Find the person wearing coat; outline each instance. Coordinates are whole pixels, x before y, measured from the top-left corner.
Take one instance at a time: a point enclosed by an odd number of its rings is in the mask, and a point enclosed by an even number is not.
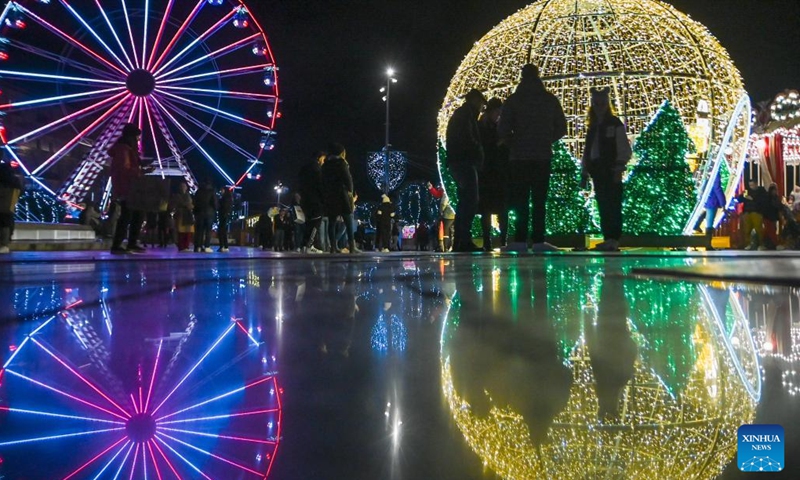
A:
[[[514,241],[505,250],[515,252],[527,251],[529,208],[528,198],[532,196],[533,206],[532,233],[533,251],[538,252],[553,251],[558,249],[545,241],[546,204],[550,182],[553,144],[567,134],[567,123],[562,107],[556,96],[546,90],[535,65],[529,64],[522,67],[520,84],[503,106],[498,126],[499,137],[509,146],[509,163],[514,173],[510,180],[510,206],[517,214],[515,223],[516,231]]]
[[[619,118],[615,116],[609,97],[610,89],[592,90],[592,101],[587,120],[588,129],[582,163],[582,174],[584,178],[591,175],[601,219],[601,225],[604,241],[594,248],[598,251],[618,251],[623,222],[622,215],[623,186],[622,177],[632,153],[624,125]]]
[[[321,232],[322,217],[324,216],[322,176],[322,166],[325,160],[325,154],[321,152],[316,152],[308,163],[300,169],[298,178],[300,197],[300,203],[306,218],[304,237],[302,245],[308,253],[323,253],[313,246],[318,234],[321,238],[327,236],[327,231]],[[298,244],[302,243],[298,239]]]
[[[193,211],[194,209],[192,197],[189,193],[187,184],[182,182],[178,187],[178,192],[172,195],[169,204],[169,211],[173,213],[175,228],[177,234],[176,245],[179,252],[188,251],[194,233],[195,225]]]
[[[484,169],[479,176],[480,206],[481,221],[483,234],[483,251],[492,251],[491,218],[492,214],[498,215],[500,228],[500,247],[505,247],[507,243],[508,221],[508,207],[507,194],[509,183],[509,176],[508,147],[500,142],[497,127],[502,107],[502,101],[496,97],[488,101],[486,109],[479,122],[479,126],[485,157]]]
[[[196,232],[194,244],[194,251],[208,253],[212,252],[210,247],[211,243],[211,235],[213,222],[218,208],[216,195],[213,186],[209,180],[205,180],[195,193],[194,204],[195,228]]]
[[[378,207],[376,212],[377,222],[377,243],[376,248],[382,252],[387,253],[390,251],[390,247],[392,232],[392,222],[394,219],[396,214],[395,207],[390,198],[385,193],[382,197],[382,202]]]
[[[718,171],[716,176],[708,199],[705,204],[706,214],[706,226],[705,235],[708,241],[707,249],[714,250],[711,244],[714,232],[714,223],[719,209],[724,209],[727,205],[727,201],[721,183],[721,177]]]
[[[328,155],[321,169],[321,173],[323,185],[323,196],[327,218],[332,219],[342,217],[349,246],[348,253],[360,253],[355,244],[352,218],[357,197],[354,192],[354,186],[348,163],[346,159],[346,150],[341,144],[335,143],[329,146]],[[330,222],[328,232],[331,248],[330,253],[334,253],[336,249],[336,227],[335,222]]]
[[[454,112],[447,125],[446,136],[447,159],[448,167],[457,185],[458,204],[455,221],[455,236],[453,250],[460,252],[474,252],[482,250],[473,243],[470,231],[475,216],[478,212],[479,198],[478,172],[482,171],[484,160],[484,152],[477,120],[481,110],[486,103],[485,97],[480,91],[473,89],[465,97],[465,103]]]
[[[128,123],[123,126],[121,137],[116,144],[109,149],[108,153],[111,158],[111,164],[110,169],[114,200],[120,212],[111,246],[111,253],[115,254],[128,253],[144,253],[145,249],[137,244],[144,219],[143,212],[131,208],[131,196],[133,189],[133,185],[147,170],[141,164],[138,148],[138,144],[141,131],[136,125]],[[121,245],[127,236],[127,248]]]

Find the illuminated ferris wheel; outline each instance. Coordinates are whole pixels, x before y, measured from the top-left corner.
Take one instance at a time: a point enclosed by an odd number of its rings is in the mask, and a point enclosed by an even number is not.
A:
[[[143,157],[157,167],[153,175],[183,177],[194,191],[199,173],[224,180],[227,185],[239,185],[245,178],[258,176],[263,153],[275,147],[275,123],[279,115],[278,71],[265,33],[242,0],[151,1],[147,0],[9,0],[0,14],[0,109],[5,155],[17,161],[27,176],[47,191],[70,203],[79,203],[91,197],[108,199],[112,186],[108,174],[108,149],[116,142],[125,123],[136,123],[143,132],[140,148]]]

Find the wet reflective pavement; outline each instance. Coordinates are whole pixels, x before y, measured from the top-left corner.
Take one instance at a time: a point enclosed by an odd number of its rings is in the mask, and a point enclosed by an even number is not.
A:
[[[800,296],[797,288],[633,276],[632,271],[682,267],[698,261],[680,256],[655,257],[593,256],[511,257],[460,255],[246,259],[189,259],[181,261],[96,261],[71,257],[69,262],[0,263],[0,479],[126,478],[181,479],[677,479],[750,478],[736,466],[736,430],[744,423],[778,423],[786,428],[785,470],[763,478],[800,478],[798,421],[800,417]]]

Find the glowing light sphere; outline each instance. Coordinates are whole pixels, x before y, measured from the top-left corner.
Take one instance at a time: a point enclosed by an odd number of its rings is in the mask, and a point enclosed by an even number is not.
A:
[[[538,65],[546,87],[561,100],[568,122],[567,146],[577,158],[582,154],[586,127],[584,118],[588,108],[591,88],[609,86],[618,115],[628,124],[628,134],[639,134],[667,98],[678,109],[687,125],[694,125],[700,101],[706,101],[709,107],[710,143],[719,145],[736,104],[744,91],[741,77],[725,49],[704,26],[667,4],[656,0],[547,0],[533,3],[504,20],[479,41],[466,56],[453,78],[438,116],[438,137],[444,141],[447,122],[465,94],[472,88],[480,89],[488,97],[508,98],[519,82],[521,67],[529,62]]]

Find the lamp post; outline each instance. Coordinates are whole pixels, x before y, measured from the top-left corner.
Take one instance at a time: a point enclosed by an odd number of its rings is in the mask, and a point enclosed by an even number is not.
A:
[[[398,82],[394,76],[395,72],[393,68],[389,67],[386,72],[387,75],[386,86],[381,88],[380,92],[385,94],[383,99],[386,104],[385,135],[384,157],[385,161],[384,178],[384,187],[383,189],[385,194],[389,194],[390,172],[390,101],[391,85]]]
[[[277,184],[274,188],[277,194],[277,203],[279,209],[281,206],[280,199],[281,195],[285,189],[285,188],[282,183],[282,182],[279,181],[278,186]]]

